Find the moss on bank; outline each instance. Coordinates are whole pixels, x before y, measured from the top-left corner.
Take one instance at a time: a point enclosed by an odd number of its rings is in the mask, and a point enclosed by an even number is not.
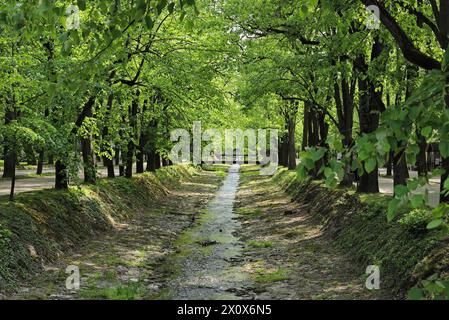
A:
[[[99,179],[96,185],[83,185],[79,187],[71,187],[68,191],[46,190],[17,194],[15,202],[7,202],[5,198],[0,198],[0,291],[13,290],[18,281],[27,279],[34,274],[42,270],[45,264],[58,258],[62,253],[70,250],[97,234],[113,229],[116,223],[129,219],[136,210],[144,210],[153,204],[155,200],[165,196],[169,189],[176,187],[181,181],[191,178],[198,170],[188,166],[163,167],[155,173],[146,173],[138,175],[131,179],[122,178],[108,179]]]
[[[331,237],[334,244],[344,252],[348,253],[361,268],[370,265],[376,265],[380,267],[382,284],[401,295],[419,280],[429,275],[433,268],[423,268],[423,262],[429,260],[428,256],[435,256],[434,249],[439,243],[436,233],[428,231],[416,225],[422,214],[400,220],[412,209],[403,209],[396,220],[389,223],[386,217],[387,208],[390,197],[386,195],[357,195],[353,190],[331,189],[327,188],[323,183],[316,181],[302,183],[297,180],[294,172],[281,169],[273,178],[273,182],[277,183],[308,211],[322,222],[326,235]]]

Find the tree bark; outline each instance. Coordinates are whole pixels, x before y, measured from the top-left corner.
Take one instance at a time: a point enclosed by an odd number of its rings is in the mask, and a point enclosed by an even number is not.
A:
[[[155,161],[155,152],[152,150],[150,150],[147,154],[147,160],[146,171],[149,171],[154,172],[156,170]]]
[[[43,172],[44,153],[44,152],[41,148],[41,150],[39,150],[37,166],[36,173],[37,175],[41,175]]]
[[[138,146],[137,145],[136,166],[136,173],[143,173],[144,171],[144,166],[145,148],[147,144],[149,137],[148,133],[148,129],[145,125],[145,121],[144,120],[145,114],[147,107],[147,100],[145,100],[143,104],[143,106],[141,116],[140,127],[141,127]]]
[[[296,116],[292,115],[288,119],[287,123],[288,131],[288,151],[287,149],[288,157],[288,169],[291,170],[295,170],[296,168],[296,157],[295,140],[296,118]]]
[[[427,145],[426,139],[417,129],[417,133],[419,148],[420,150],[417,156],[417,167],[418,175],[421,176],[426,176],[428,172],[426,155]]]
[[[84,182],[94,184],[96,181],[96,171],[94,162],[94,158],[92,149],[91,140],[90,138],[82,138],[81,143],[82,153],[84,172]]]
[[[12,160],[14,164],[13,168],[12,169],[11,186],[10,190],[9,201],[14,201],[14,197],[16,178],[16,166],[15,168],[16,156],[17,155],[15,152],[11,154]]]
[[[58,189],[67,189],[68,187],[68,178],[66,170],[66,166],[63,164],[61,160],[57,160],[55,163],[55,188]]]
[[[134,139],[130,139],[128,143],[126,162],[125,177],[130,178],[131,178],[133,174],[132,167],[133,169],[133,164],[135,149],[135,144],[133,140]],[[138,103],[138,99],[140,94],[141,93],[137,90],[134,98],[131,104],[131,107],[129,111],[130,121],[130,127],[132,131],[136,130],[137,120],[136,118],[137,116],[139,104]]]
[[[155,168],[158,169],[162,168],[161,167],[161,157],[159,153],[159,152],[156,151],[155,154],[154,160],[155,164]]]
[[[405,154],[404,150],[400,150],[397,154],[394,155],[393,164],[393,174],[394,186],[401,185],[407,185],[408,171]]]
[[[385,106],[383,103],[381,93],[375,90],[374,84],[367,78],[359,77],[358,82],[360,99],[359,97],[359,125],[361,134],[368,134],[373,132],[378,128],[380,113],[385,110]],[[378,170],[377,164],[375,168],[371,173],[365,173],[360,177],[360,181],[357,190],[360,193],[379,193]],[[375,60],[383,52],[383,45],[378,41],[380,40],[376,38],[372,48],[371,61]],[[362,72],[366,73],[367,67],[363,56],[357,56],[356,63],[359,67],[362,66]]]
[[[286,133],[280,138],[279,151],[279,163],[281,166],[288,167],[288,134]]]

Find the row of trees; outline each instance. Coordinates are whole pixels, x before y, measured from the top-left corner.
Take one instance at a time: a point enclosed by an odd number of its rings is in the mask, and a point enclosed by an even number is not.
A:
[[[236,1],[153,0],[76,2],[76,8],[70,1],[38,0],[14,3],[3,1],[0,8],[0,48],[2,61],[0,95],[4,119],[0,134],[3,144],[4,176],[13,176],[18,154],[24,150],[36,157],[39,172],[48,156],[55,163],[57,188],[66,188],[70,177],[76,180],[79,164],[83,162],[84,182],[94,183],[96,178],[95,154],[103,158],[109,177],[115,176],[113,165],[119,165],[121,175],[132,176],[134,161],[138,172],[155,169],[161,160],[168,165],[169,133],[172,128],[189,128],[194,119],[215,127],[276,127],[282,130],[279,153],[280,163],[292,169],[296,168],[297,148],[301,149],[298,173],[301,178],[325,178],[329,185],[352,185],[355,173],[360,177],[358,192],[378,192],[378,168],[387,164],[393,166],[396,198],[392,210],[409,200],[418,205],[424,204],[424,195],[411,195],[412,190],[427,182],[426,150],[429,143],[438,143],[443,160],[440,188],[444,189],[449,170],[448,52],[448,6],[446,1],[355,1],[306,0],[300,3],[292,0]],[[367,5],[379,8],[381,25],[379,29],[367,29]],[[407,165],[416,165],[420,174],[419,180],[407,180]],[[447,202],[448,196],[442,192],[441,203]]]
[[[241,45],[244,49],[241,66],[242,80],[238,96],[243,104],[264,110],[280,119],[285,133],[281,140],[280,161],[291,169],[295,168],[295,145],[300,143],[300,163],[297,169],[301,178],[324,178],[329,185],[352,185],[355,176],[359,176],[358,192],[379,193],[378,168],[382,166],[393,166],[396,199],[391,203],[390,218],[394,215],[395,209],[410,200],[417,206],[424,205],[424,196],[410,193],[419,186],[426,184],[431,174],[441,174],[441,191],[448,187],[449,159],[449,88],[449,25],[449,6],[447,1],[372,1],[364,0],[330,1],[326,0],[288,1],[225,1],[225,18],[234,26],[232,30],[241,35]],[[442,157],[442,169],[432,172],[427,168],[426,153],[429,143],[437,143]],[[380,13],[379,29],[366,28],[372,16],[367,6],[376,6]],[[416,165],[421,178],[408,180],[408,165]],[[447,203],[449,198],[446,192],[441,192],[441,203]],[[302,139],[296,144],[295,134],[297,130]],[[272,102],[272,111],[266,108],[267,100]]]
[[[213,32],[220,32],[220,24],[209,27],[207,21],[199,18],[199,8],[209,6],[190,0],[143,0],[129,1],[111,0],[88,1],[37,0],[33,1],[0,1],[0,56],[1,62],[0,111],[4,116],[0,130],[4,164],[3,177],[12,177],[11,200],[14,192],[15,170],[19,155],[24,153],[37,162],[37,174],[42,173],[43,162],[55,163],[55,188],[66,189],[70,181],[77,182],[79,169],[83,170],[85,183],[95,183],[97,172],[95,157],[101,157],[110,178],[115,176],[114,166],[119,166],[120,175],[131,177],[134,172],[152,171],[162,165],[169,165],[170,135],[171,128],[187,128],[195,120],[222,123],[221,108],[226,102],[225,82],[219,79],[228,66],[217,63],[225,58],[224,41],[213,37]]]

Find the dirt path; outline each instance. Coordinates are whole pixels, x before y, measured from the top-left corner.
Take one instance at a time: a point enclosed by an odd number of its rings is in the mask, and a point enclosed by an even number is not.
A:
[[[17,177],[15,185],[15,194],[32,191],[45,189],[49,189],[53,188],[55,183],[54,170],[53,168],[46,168],[42,171],[44,175],[40,176],[35,175],[35,170],[31,170],[27,169],[23,170],[17,170],[16,173]],[[0,178],[0,196],[9,195],[11,186],[11,179]],[[100,178],[107,177],[107,169],[103,167],[98,168],[97,176]],[[81,170],[79,177],[83,180],[83,173]],[[119,173],[116,166],[115,171],[117,177]]]
[[[23,299],[35,298],[41,299],[150,299],[160,295],[161,284],[172,272],[169,266],[164,265],[164,261],[177,250],[175,242],[183,231],[191,228],[195,223],[192,218],[201,214],[205,206],[214,194],[220,184],[221,179],[216,173],[204,171],[189,182],[185,182],[177,189],[172,191],[166,199],[143,212],[137,212],[134,218],[125,224],[117,225],[115,231],[99,237],[85,244],[74,252],[69,253],[54,265],[46,266],[46,271],[38,275],[28,283],[22,286],[14,298]],[[81,286],[79,291],[70,292],[65,287],[66,275],[65,270],[68,265],[78,266],[81,274]]]
[[[321,231],[319,222],[306,212],[296,203],[292,203],[290,197],[273,185],[269,177],[259,176],[258,171],[244,166],[239,191],[237,195],[237,212],[242,225],[239,235],[246,245],[244,253],[244,269],[249,273],[257,285],[252,289],[255,293],[255,299],[366,299],[389,298],[389,293],[382,290],[369,291],[365,287],[365,268],[355,268],[349,258],[334,248],[331,241]]]

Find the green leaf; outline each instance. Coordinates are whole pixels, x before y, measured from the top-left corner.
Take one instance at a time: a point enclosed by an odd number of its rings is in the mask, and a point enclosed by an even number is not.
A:
[[[428,126],[424,127],[421,131],[421,134],[426,138],[430,138],[433,130],[432,127]]]
[[[397,210],[401,201],[398,199],[393,199],[388,203],[388,207],[387,218],[388,222],[390,222],[393,220],[397,213]]]
[[[408,293],[408,299],[413,300],[419,300],[423,299],[424,295],[423,290],[419,288],[415,287],[412,287]]]
[[[322,158],[325,155],[326,151],[324,148],[318,148],[320,149],[312,150],[311,153],[311,157],[314,162],[316,162]]]
[[[373,172],[377,165],[377,160],[373,158],[369,158],[365,163],[364,165],[365,169],[368,174],[372,172]]]
[[[305,167],[301,166],[298,166],[297,171],[297,179],[300,181],[305,181],[307,179],[308,175],[306,170]]]
[[[302,162],[307,169],[310,170],[314,168],[315,166],[315,164],[313,160],[308,158],[304,158],[306,159],[302,159]]]
[[[425,199],[423,195],[413,195],[410,199],[411,203],[414,208],[417,208],[421,206],[425,203]]]
[[[407,194],[410,191],[408,187],[404,185],[398,185],[394,187],[394,193],[396,197],[400,198]]]
[[[443,186],[445,190],[449,190],[449,179],[448,177],[445,181]]]
[[[428,229],[430,230],[433,229],[437,228],[442,225],[443,221],[442,219],[435,219],[428,223],[427,228]]]
[[[445,157],[449,157],[449,141],[442,139],[444,140],[441,140],[439,145],[441,156],[447,158]]]

